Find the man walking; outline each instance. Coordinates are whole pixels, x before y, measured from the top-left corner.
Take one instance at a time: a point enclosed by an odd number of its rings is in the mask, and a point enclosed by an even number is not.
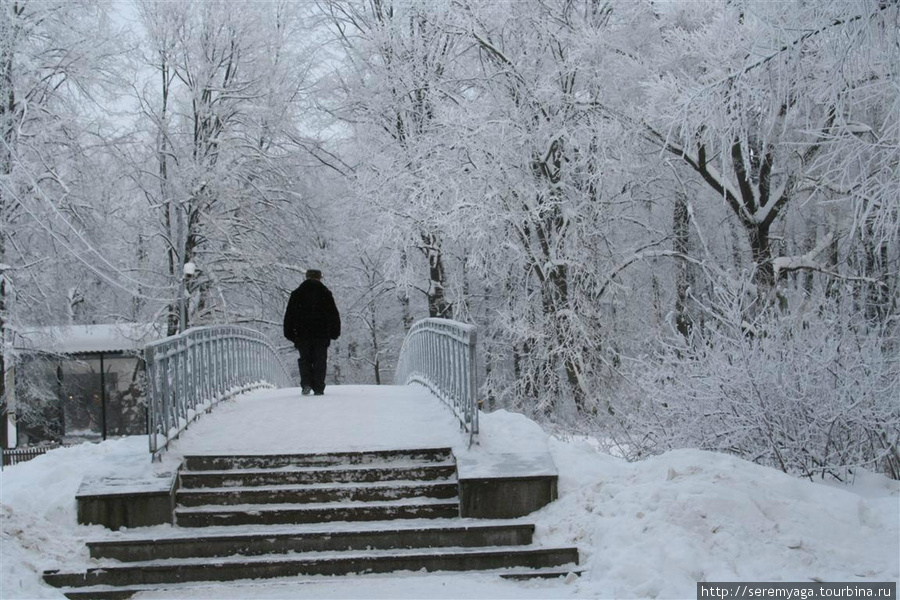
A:
[[[301,379],[302,394],[307,395],[312,392],[316,395],[324,395],[327,360],[327,351],[331,340],[336,340],[340,336],[341,328],[340,316],[331,292],[322,282],[322,273],[318,270],[311,269],[306,271],[306,280],[297,288],[291,294],[284,317],[284,337],[291,341],[298,350],[300,355],[298,362]]]

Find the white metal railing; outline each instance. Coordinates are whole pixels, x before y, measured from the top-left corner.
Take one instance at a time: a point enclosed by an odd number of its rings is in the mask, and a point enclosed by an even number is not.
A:
[[[145,345],[145,356],[149,383],[148,390],[148,429],[151,453],[155,457],[197,417],[225,398],[258,387],[287,387],[291,385],[290,378],[274,347],[264,335],[254,330],[237,326],[219,325],[192,328],[182,333]]]
[[[408,333],[401,349],[395,376],[395,383],[402,385],[412,382],[419,382],[426,386],[445,403],[453,409],[461,424],[470,434],[470,445],[478,431],[478,412],[475,352],[477,337],[475,326],[445,319],[429,318],[415,323]]]

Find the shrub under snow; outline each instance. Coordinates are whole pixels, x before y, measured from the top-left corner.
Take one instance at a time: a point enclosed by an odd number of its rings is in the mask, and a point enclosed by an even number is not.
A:
[[[634,364],[629,378],[638,394],[619,411],[625,435],[616,440],[633,456],[690,447],[727,452],[801,476],[846,478],[856,466],[879,471],[895,479],[900,478],[900,371],[896,330],[886,326],[874,327],[861,318],[834,319],[841,311],[833,310],[813,314],[787,315],[773,311],[748,324],[740,318],[739,312],[695,329],[691,339],[668,340],[657,354]]]

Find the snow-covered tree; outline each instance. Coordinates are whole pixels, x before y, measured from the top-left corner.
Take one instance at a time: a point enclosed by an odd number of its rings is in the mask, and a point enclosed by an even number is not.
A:
[[[595,100],[600,111],[632,125],[638,133],[693,172],[726,207],[743,232],[755,281],[763,297],[776,289],[776,276],[784,273],[784,267],[832,270],[826,262],[777,260],[797,252],[805,256],[825,236],[841,237],[851,214],[878,231],[874,252],[897,234],[896,210],[877,199],[897,190],[880,183],[891,170],[891,138],[896,139],[895,91],[889,82],[896,78],[897,48],[888,31],[897,27],[897,7],[873,2],[770,3],[746,1],[720,4],[680,3],[651,6],[660,42],[647,53],[633,54],[628,74],[640,74],[644,101],[619,105],[617,96],[607,99],[601,92]],[[819,230],[812,247],[795,246],[783,238],[791,218],[803,220]],[[891,287],[884,270],[874,274],[873,285],[882,290]],[[823,218],[818,207],[828,204],[838,220]]]
[[[629,422],[627,443],[632,450],[663,449],[686,445],[727,450],[795,473],[840,476],[851,466],[867,466],[897,476],[898,412],[894,354],[897,346],[897,165],[898,129],[895,82],[897,66],[897,6],[876,2],[772,3],[740,2],[723,4],[683,3],[652,6],[659,42],[626,59],[640,86],[632,104],[622,103],[616,94],[600,94],[593,101],[600,113],[625,125],[668,157],[678,189],[691,191],[673,232],[681,243],[687,222],[700,240],[689,260],[700,267],[693,289],[680,286],[675,305],[682,314],[687,297],[700,327],[680,328],[680,339],[663,330],[655,359],[627,363],[626,376],[642,383],[629,402],[617,402],[622,418]],[[725,221],[741,231],[729,255],[725,236],[708,225],[722,205]]]
[[[463,167],[453,145],[453,134],[442,124],[445,105],[458,103],[465,87],[459,78],[457,58],[464,49],[456,32],[452,30],[454,7],[431,0],[408,2],[377,0],[373,2],[331,2],[324,4],[329,20],[346,56],[342,97],[335,113],[353,125],[359,143],[372,152],[360,160],[353,177],[357,196],[377,209],[375,214],[383,230],[392,233],[386,241],[392,249],[390,275],[405,288],[421,291],[426,297],[429,316],[451,318],[454,314],[446,244],[458,229],[455,208],[458,202],[453,185]]]
[[[170,332],[203,322],[272,321],[278,308],[270,289],[278,279],[276,264],[284,264],[292,245],[301,245],[303,228],[311,224],[309,188],[304,185],[303,109],[308,107],[306,95],[312,54],[304,7],[290,2],[272,3],[196,1],[176,4],[146,1],[139,6],[149,45],[144,61],[156,74],[140,88],[143,117],[149,125],[147,135],[152,141],[153,168],[147,169],[139,157],[136,178],[149,204],[164,243],[166,280],[179,291],[171,299],[168,319]]]
[[[0,330],[2,337],[0,360],[2,404],[6,404],[6,373],[10,366],[13,329],[17,322],[41,320],[64,308],[64,295],[50,294],[48,290],[73,286],[92,262],[97,264],[89,278],[116,277],[115,268],[101,260],[102,253],[84,225],[94,218],[93,207],[85,201],[90,181],[92,151],[108,142],[93,135],[103,129],[103,120],[97,105],[106,85],[112,83],[112,60],[117,54],[104,3],[90,0],[56,1],[4,0],[0,5],[0,266]],[[57,262],[61,252],[71,254],[80,268],[76,273]]]

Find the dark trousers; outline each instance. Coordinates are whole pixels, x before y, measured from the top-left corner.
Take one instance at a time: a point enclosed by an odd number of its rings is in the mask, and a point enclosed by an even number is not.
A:
[[[326,338],[325,340],[310,338],[298,341],[295,345],[300,354],[298,363],[301,380],[301,386],[311,388],[315,394],[320,394],[324,392],[327,366],[327,352],[330,342]]]

